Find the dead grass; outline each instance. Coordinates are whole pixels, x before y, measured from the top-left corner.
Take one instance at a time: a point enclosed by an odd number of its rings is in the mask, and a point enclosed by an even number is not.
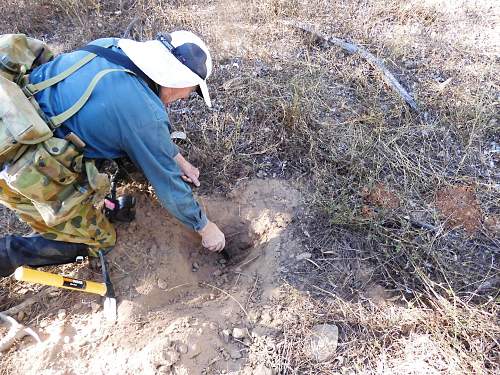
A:
[[[228,191],[238,181],[256,176],[301,180],[310,198],[306,225],[310,238],[303,237],[319,268],[310,263],[286,275],[291,285],[308,289],[320,300],[329,294],[328,304],[309,301],[283,335],[281,373],[328,373],[352,370],[365,373],[494,373],[498,371],[498,233],[485,221],[476,222],[479,231],[473,233],[446,226],[456,211],[441,215],[434,202],[437,193],[455,187],[474,186],[477,202],[472,205],[487,218],[499,215],[498,98],[499,6],[489,1],[347,1],[221,0],[203,4],[193,1],[108,1],[38,0],[31,2],[9,0],[12,10],[0,27],[0,32],[27,32],[47,39],[60,50],[68,50],[97,37],[121,34],[136,16],[141,20],[132,29],[132,37],[147,39],[160,30],[188,28],[203,35],[209,41],[216,64],[211,84],[215,110],[207,111],[198,102],[174,106],[170,113],[174,127],[186,130],[191,140],[184,151],[201,169],[206,191]],[[379,57],[414,96],[424,111],[423,118],[416,118],[384,84],[378,72],[357,56],[349,56],[336,48],[324,46],[281,24],[287,19],[313,23],[323,32],[360,44]],[[341,349],[335,361],[319,365],[303,361],[300,354],[301,336],[315,321],[336,321],[342,330]],[[359,300],[369,283],[359,277],[359,270],[368,267],[371,271],[370,280],[389,290],[401,303],[384,308]],[[399,204],[377,204],[381,197],[365,190],[384,185],[396,196]]]

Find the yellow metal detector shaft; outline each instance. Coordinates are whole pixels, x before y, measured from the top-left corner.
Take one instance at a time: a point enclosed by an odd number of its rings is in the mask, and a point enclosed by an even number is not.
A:
[[[17,280],[62,288],[72,290],[85,292],[105,296],[107,292],[106,284],[76,279],[46,272],[39,271],[34,269],[23,267],[21,266],[16,269],[14,276]]]

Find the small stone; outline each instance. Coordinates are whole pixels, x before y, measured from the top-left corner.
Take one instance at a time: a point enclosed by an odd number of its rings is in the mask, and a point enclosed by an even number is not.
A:
[[[153,353],[153,357],[152,360],[153,364],[157,367],[162,366],[171,366],[179,361],[180,357],[178,353],[176,351],[172,350],[160,350],[158,351]]]
[[[296,260],[300,261],[301,260],[310,259],[312,256],[312,254],[308,252],[303,252],[305,253],[302,253],[296,256]]]
[[[68,336],[64,336],[63,341],[65,344],[69,344],[71,342],[71,338]]]
[[[225,263],[226,265],[227,261],[225,258],[222,258],[218,260],[219,263],[224,265]]]
[[[157,284],[159,288],[163,290],[167,289],[168,285],[166,281],[165,280],[160,278],[159,280],[158,278]]]
[[[194,261],[192,265],[193,269],[199,269],[200,267],[199,263],[195,262]]]
[[[256,310],[251,310],[248,315],[251,322],[257,322],[260,317],[261,316],[260,311]]]
[[[167,366],[163,365],[159,367],[158,368],[156,374],[161,375],[171,375],[172,373],[170,367],[171,369],[171,366]]]
[[[258,364],[254,369],[252,373],[254,375],[274,375],[274,373],[272,369],[270,369],[264,365],[262,364]]]
[[[238,359],[242,358],[242,354],[241,354],[240,350],[236,349],[230,349],[229,352],[230,357],[235,360]]]
[[[212,275],[215,277],[218,277],[222,275],[222,270],[218,269],[216,269],[213,273]]]
[[[188,352],[188,348],[187,345],[180,343],[177,346],[177,351],[182,354],[186,354]]]
[[[210,295],[209,293],[209,299],[211,300],[215,300],[216,297],[215,294],[211,293]]]
[[[337,325],[332,324],[321,324],[313,327],[309,336],[309,341],[305,347],[306,356],[318,362],[323,362],[332,358],[337,348],[338,342],[338,336],[339,334]]]
[[[19,320],[23,320],[24,319],[26,315],[24,311],[20,311],[17,315],[17,319]]]
[[[78,311],[83,309],[84,307],[83,303],[79,302],[78,302],[73,306],[72,310],[74,311]]]
[[[232,334],[233,338],[238,339],[244,339],[242,338],[246,337],[246,330],[241,328],[234,328]]]
[[[271,324],[273,320],[273,319],[272,315],[270,311],[267,310],[263,312],[261,316],[261,320],[262,324],[267,325]]]
[[[224,329],[221,333],[221,335],[223,339],[226,342],[224,343],[228,343],[229,341],[230,336],[231,334],[229,330],[228,329]]]
[[[59,309],[57,315],[58,319],[61,320],[65,319],[67,314],[65,309]]]

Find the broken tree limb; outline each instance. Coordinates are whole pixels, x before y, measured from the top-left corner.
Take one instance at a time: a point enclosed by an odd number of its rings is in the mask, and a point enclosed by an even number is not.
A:
[[[2,313],[0,313],[0,321],[4,321],[10,325],[10,328],[7,334],[4,338],[0,339],[0,353],[1,353],[11,348],[15,341],[22,338],[26,336],[32,336],[39,344],[41,341],[39,335],[30,328],[23,325],[19,323],[13,318]]]
[[[413,98],[394,76],[385,66],[383,62],[374,55],[365,49],[353,43],[349,43],[337,37],[329,37],[315,30],[313,26],[306,24],[288,21],[284,21],[284,24],[293,27],[313,36],[317,39],[339,47],[351,54],[357,53],[364,58],[380,71],[385,81],[392,89],[398,93],[403,100],[407,103],[410,108],[418,114],[420,114],[420,111],[416,102]]]

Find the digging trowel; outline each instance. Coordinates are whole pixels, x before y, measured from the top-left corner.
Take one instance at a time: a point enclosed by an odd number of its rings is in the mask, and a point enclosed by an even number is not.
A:
[[[104,283],[76,279],[56,274],[45,272],[22,266],[16,269],[14,276],[17,280],[77,291],[101,295],[105,297],[104,304],[104,315],[107,321],[111,322],[115,322],[117,318],[117,308],[115,292],[109,275],[107,262],[104,256],[104,251],[100,250],[99,255]]]

